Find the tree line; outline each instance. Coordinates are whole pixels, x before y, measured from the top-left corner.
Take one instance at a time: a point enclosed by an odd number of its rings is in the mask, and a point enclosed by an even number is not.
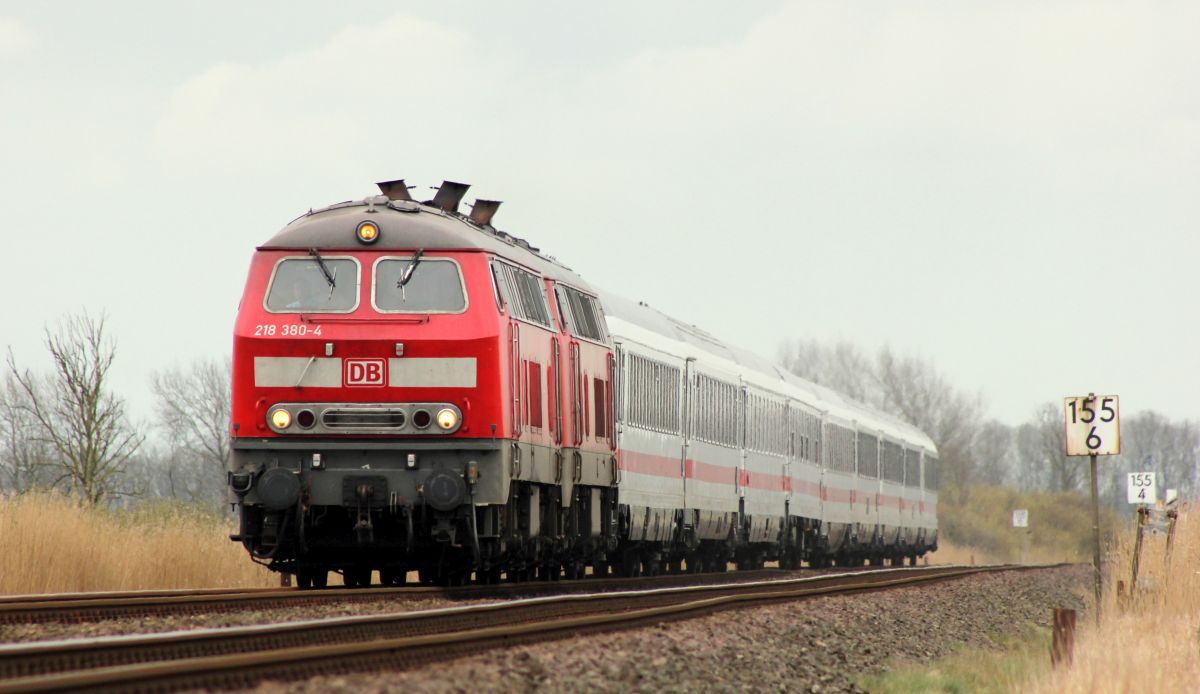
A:
[[[18,365],[10,349],[0,390],[0,490],[19,492],[40,488],[58,489],[96,504],[123,498],[168,497],[217,505],[225,500],[225,473],[230,457],[231,359],[205,359],[148,374],[156,412],[150,422],[132,420],[122,397],[110,389],[110,373],[117,354],[116,340],[109,334],[105,317],[82,313],[68,315],[43,331],[50,367],[39,372]],[[947,502],[967,504],[973,485],[1011,486],[1029,490],[1083,491],[1088,483],[1086,459],[1066,457],[1062,400],[1047,402],[1037,408],[1026,422],[1012,426],[989,416],[982,393],[959,389],[927,359],[897,354],[886,346],[872,355],[850,342],[825,343],[800,339],[783,345],[779,356],[785,368],[900,418],[925,431],[938,447],[942,468],[942,488]],[[1197,462],[1200,457],[1200,425],[1192,421],[1177,421],[1149,409],[1122,419],[1122,454],[1102,464],[1100,485],[1103,502],[1116,508],[1124,507],[1125,473],[1152,470],[1160,475],[1159,489],[1173,487],[1189,498],[1197,492]]]
[[[847,340],[829,343],[812,340],[793,340],[780,349],[782,365],[800,376],[839,391],[911,423],[926,432],[937,445],[942,468],[942,489],[951,503],[967,504],[972,485],[987,485],[1056,492],[1087,491],[1090,482],[1087,457],[1066,457],[1064,407],[1061,399],[1046,402],[1034,409],[1027,421],[1012,426],[989,416],[983,395],[954,386],[929,359],[897,354],[886,345],[872,355]],[[1197,463],[1200,458],[1200,423],[1174,419],[1150,409],[1121,418],[1121,455],[1107,458],[1101,464],[1098,480],[1102,502],[1114,508],[1125,508],[1126,473],[1148,471],[1159,473],[1159,489],[1176,488],[1183,497],[1194,497],[1197,490]]]
[[[167,497],[215,505],[224,502],[225,471],[230,457],[229,427],[231,400],[229,358],[200,360],[191,365],[152,372],[149,377],[155,405],[155,417],[149,422],[132,420],[124,399],[110,388],[111,370],[117,355],[117,343],[109,332],[105,317],[82,313],[69,315],[44,330],[44,343],[51,367],[38,372],[18,364],[10,348],[7,354],[4,377],[0,387],[0,490],[20,493],[36,489],[57,489],[97,505],[130,498]]]

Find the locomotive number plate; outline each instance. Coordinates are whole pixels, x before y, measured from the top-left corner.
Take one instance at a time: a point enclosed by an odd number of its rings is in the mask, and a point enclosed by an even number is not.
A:
[[[345,359],[343,363],[343,384],[347,387],[381,387],[387,385],[386,359]]]
[[[302,324],[284,324],[280,325],[270,324],[259,324],[255,326],[254,336],[264,336],[268,337],[279,336],[285,337],[292,336],[304,336],[308,335],[321,336],[322,334],[321,326],[317,325],[313,326]]]

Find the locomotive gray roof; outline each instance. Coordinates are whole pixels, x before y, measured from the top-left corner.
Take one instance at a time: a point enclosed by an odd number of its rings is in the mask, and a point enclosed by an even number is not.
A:
[[[312,211],[294,220],[258,248],[262,250],[306,250],[311,248],[335,250],[483,250],[511,260],[552,278],[590,290],[589,285],[573,271],[555,260],[542,255],[526,242],[489,226],[479,226],[459,215],[445,212],[436,207],[415,202],[390,200],[385,196],[373,196],[360,201],[349,201]],[[380,230],[379,240],[368,246],[358,243],[354,231],[361,221],[373,221]]]

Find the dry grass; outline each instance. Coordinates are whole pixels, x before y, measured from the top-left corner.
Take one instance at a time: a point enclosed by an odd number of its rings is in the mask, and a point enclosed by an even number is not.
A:
[[[1139,574],[1139,591],[1129,608],[1123,611],[1117,607],[1115,584],[1119,578],[1129,583],[1134,529],[1125,531],[1113,557],[1111,576],[1107,577],[1102,624],[1098,630],[1091,620],[1080,623],[1073,666],[1049,674],[1026,691],[1068,693],[1161,691],[1166,692],[1200,692],[1200,660],[1198,656],[1200,615],[1200,515],[1181,511],[1176,530],[1175,543],[1169,565],[1164,559],[1165,539],[1147,534]]]
[[[241,587],[278,585],[278,579],[251,562],[243,548],[227,539],[232,529],[226,520],[204,511],[175,504],[149,506],[130,511],[89,508],[59,494],[33,493],[17,496],[0,496],[0,557],[4,557],[0,576],[0,594],[168,588]]]

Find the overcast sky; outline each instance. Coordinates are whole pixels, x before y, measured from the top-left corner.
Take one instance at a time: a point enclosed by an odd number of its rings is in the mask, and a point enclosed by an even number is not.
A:
[[[496,226],[529,239],[595,284],[650,304],[771,357],[788,338],[843,339],[929,357],[960,386],[983,391],[993,415],[1012,424],[1026,419],[1040,402],[1089,391],[1120,393],[1124,412],[1154,408],[1174,417],[1200,417],[1197,387],[1200,232],[1200,6],[1195,3],[789,3],[607,2],[403,3],[225,2],[193,3],[0,3],[0,347],[10,345],[22,366],[49,367],[40,342],[44,325],[79,308],[107,312],[120,348],[115,383],[140,416],[151,416],[148,371],[229,352],[235,313],[252,248],[307,208],[375,193],[374,181],[402,177],[426,187],[446,178],[474,184],[467,196],[503,199]]]

